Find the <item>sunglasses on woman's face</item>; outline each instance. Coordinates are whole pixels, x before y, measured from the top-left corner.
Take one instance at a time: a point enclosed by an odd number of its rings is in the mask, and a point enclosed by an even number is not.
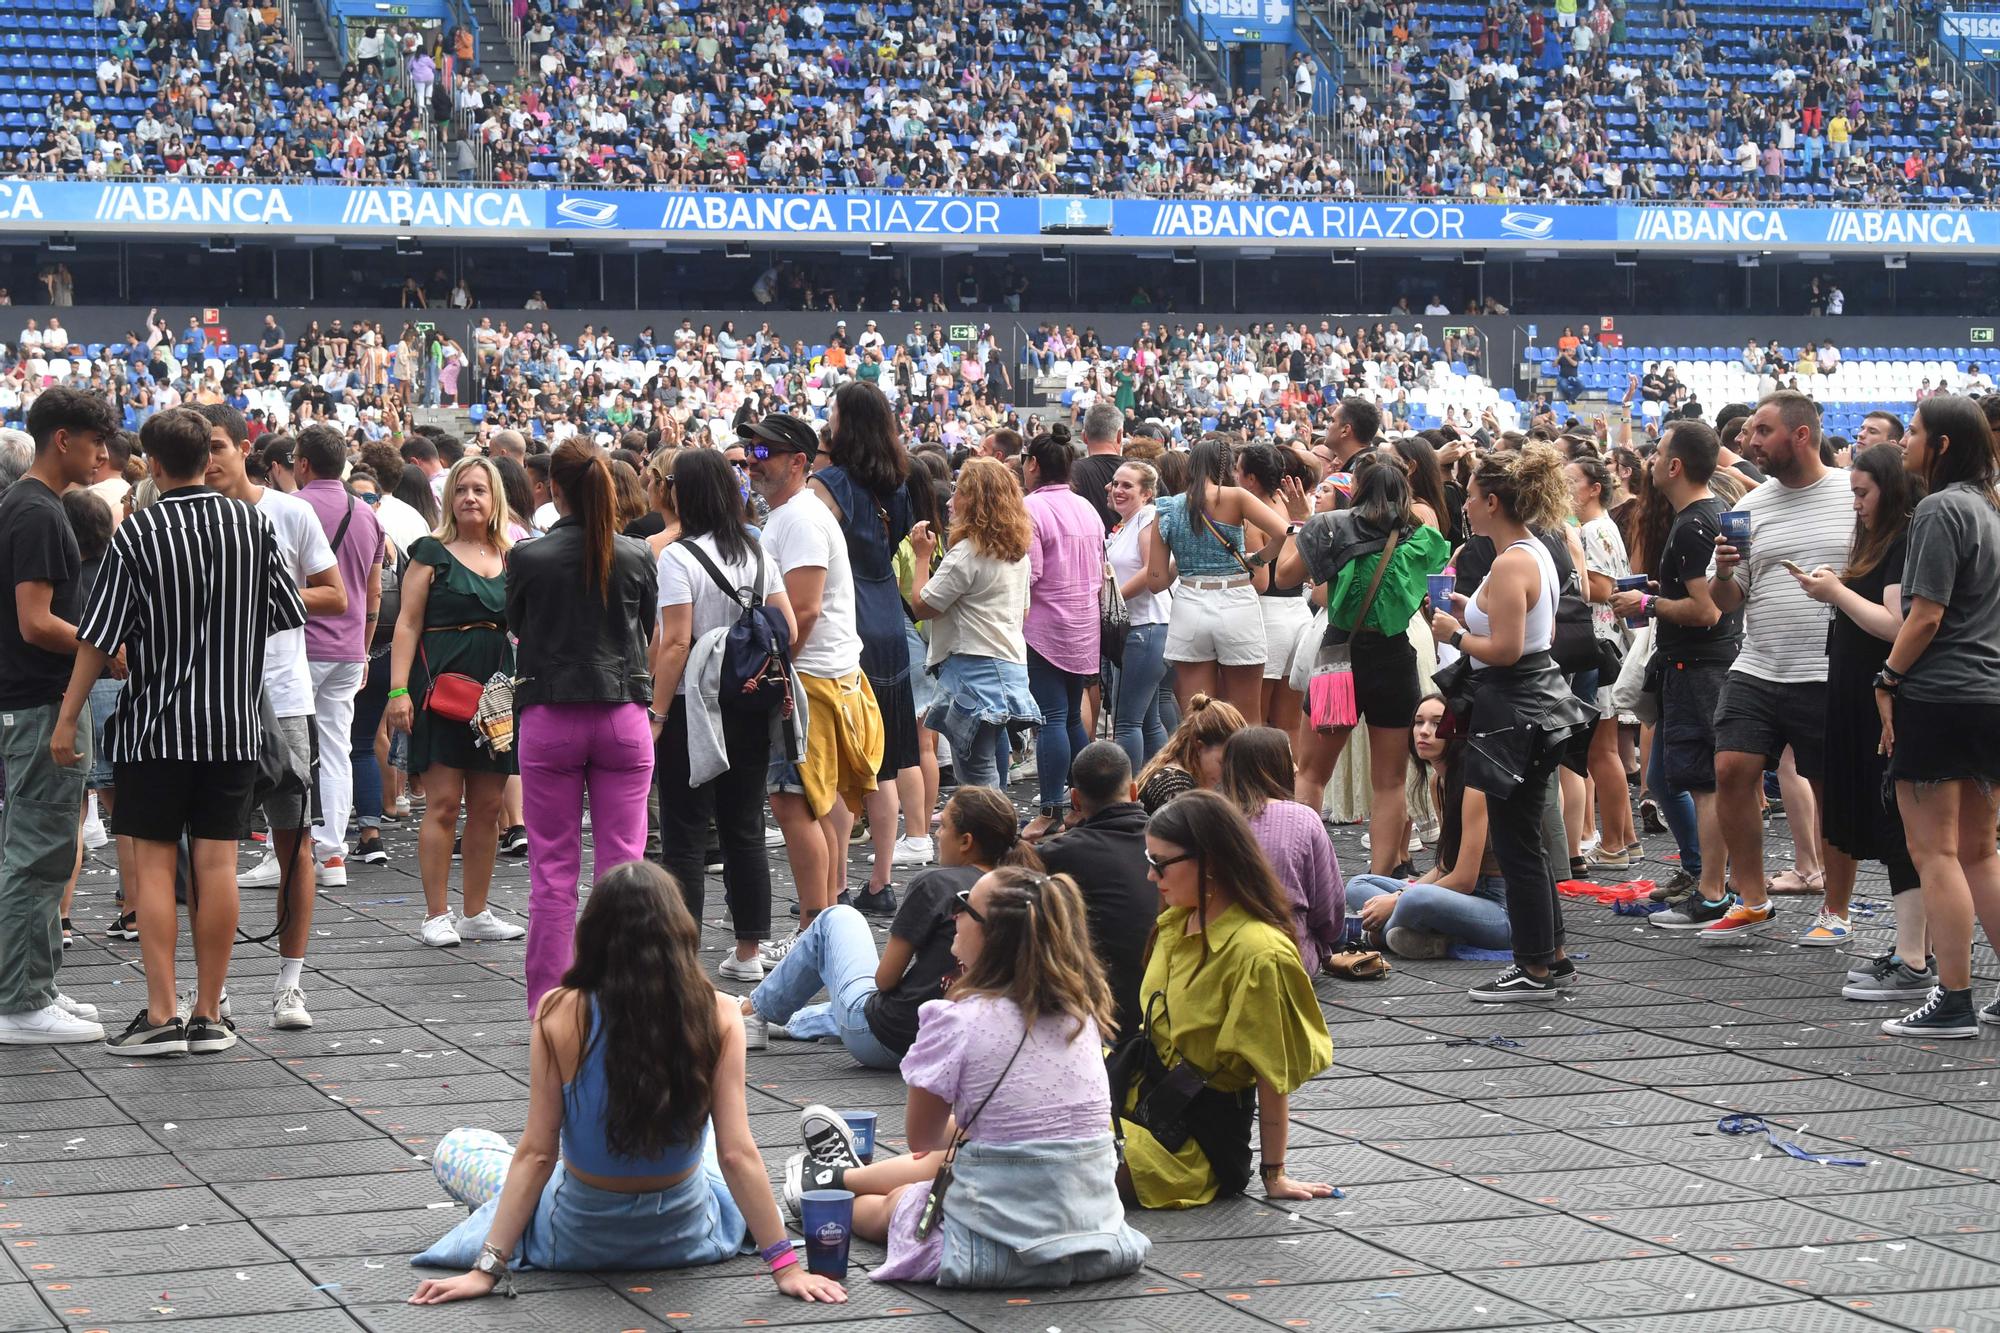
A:
[[[966,914],[983,926],[986,922],[984,916],[971,905],[972,890],[968,888],[959,891],[953,896],[952,915]]]
[[[1185,852],[1175,856],[1160,859],[1149,852],[1145,852],[1143,858],[1153,874],[1163,875],[1168,868],[1183,862],[1194,859],[1195,853]]]

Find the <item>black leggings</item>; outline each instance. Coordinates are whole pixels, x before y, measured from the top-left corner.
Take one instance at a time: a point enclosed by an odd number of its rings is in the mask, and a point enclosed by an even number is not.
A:
[[[688,726],[685,697],[677,697],[661,731],[654,761],[659,797],[661,861],[679,882],[689,912],[701,922],[705,898],[705,852],[710,819],[714,821],[723,856],[725,895],[738,941],[759,941],[769,937],[771,922],[771,883],[763,816],[770,751],[768,719],[723,709],[721,716],[728,767],[721,775],[698,787],[689,786]]]

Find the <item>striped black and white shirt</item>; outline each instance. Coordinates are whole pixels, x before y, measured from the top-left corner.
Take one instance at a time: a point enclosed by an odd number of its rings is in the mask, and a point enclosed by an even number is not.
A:
[[[173,490],[120,524],[105,557],[78,630],[79,639],[108,653],[125,647],[130,675],[112,717],[110,753],[113,762],[167,759],[207,762],[256,761],[261,741],[259,706],[267,636],[305,623],[305,608],[268,522],[255,508],[200,486]]]

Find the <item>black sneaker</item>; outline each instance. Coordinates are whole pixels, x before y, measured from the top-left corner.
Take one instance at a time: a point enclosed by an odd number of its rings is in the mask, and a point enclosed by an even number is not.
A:
[[[189,1050],[185,1027],[177,1015],[158,1025],[151,1023],[147,1010],[142,1009],[123,1031],[106,1039],[106,1047],[123,1055],[144,1057],[187,1054]]]
[[[704,854],[704,868],[706,873],[717,874],[724,873],[726,868],[723,853],[720,848],[708,848]]]
[[[1679,904],[1664,911],[1651,914],[1647,919],[1652,926],[1666,930],[1685,931],[1701,931],[1722,918],[1736,902],[1735,895],[1726,892],[1722,899],[1711,902],[1696,891]]]
[[[859,1167],[862,1163],[857,1140],[844,1118],[827,1106],[814,1104],[804,1108],[800,1115],[800,1129],[810,1165],[833,1166],[844,1168]],[[837,1188],[837,1186],[811,1186],[810,1188]]]
[[[1577,983],[1578,972],[1574,962],[1567,958],[1550,963],[1550,980],[1560,989],[1569,989]]]
[[[1939,982],[1934,969],[1929,968],[1919,971],[1910,968],[1897,957],[1891,955],[1885,966],[1874,969],[1870,979],[1862,981],[1849,981],[1841,990],[1845,999],[1865,1002],[1926,999]]]
[[[208,1018],[193,1016],[185,1024],[186,1049],[190,1053],[217,1053],[233,1047],[238,1041],[236,1028],[232,1020],[225,1018]]]
[[[136,925],[136,914],[128,911],[121,914],[113,926],[105,931],[106,938],[131,941],[138,941],[139,935]]]
[[[1468,995],[1476,1001],[1488,1003],[1551,1001],[1558,997],[1559,988],[1553,973],[1547,978],[1536,978],[1518,966],[1509,968],[1492,981],[1470,989]]]
[[[1983,1007],[1978,1012],[1978,1020],[1983,1023],[2000,1026],[2000,997],[1996,997],[1994,1001]]]
[[[864,891],[855,898],[854,905],[864,915],[881,918],[893,918],[896,914],[899,906],[897,897],[892,887],[885,887],[879,891]]]
[[[364,837],[358,841],[356,855],[359,861],[366,864],[386,864],[388,857],[382,840],[379,835],[374,837]]]
[[[528,853],[528,841],[524,826],[511,826],[500,836],[499,853],[512,858],[526,857]]]
[[[1885,1020],[1880,1028],[1887,1035],[1939,1039],[1956,1039],[1973,1038],[1978,1035],[1980,1019],[1973,1008],[1970,989],[1949,991],[1940,985],[1932,991],[1929,999],[1915,1011],[1901,1018]]]

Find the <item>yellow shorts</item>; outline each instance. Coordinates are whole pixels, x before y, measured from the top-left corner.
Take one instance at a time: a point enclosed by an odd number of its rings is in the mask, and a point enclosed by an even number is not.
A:
[[[866,677],[859,669],[841,678],[827,678],[798,674],[809,703],[804,763],[795,765],[778,756],[772,763],[768,783],[769,791],[803,795],[815,820],[831,812],[836,795],[844,799],[851,809],[859,810],[866,795],[874,791],[886,741],[879,708]]]

